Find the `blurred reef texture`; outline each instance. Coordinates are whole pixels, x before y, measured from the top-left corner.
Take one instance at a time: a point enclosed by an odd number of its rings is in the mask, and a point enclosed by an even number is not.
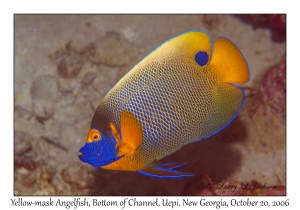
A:
[[[14,138],[14,195],[234,195],[284,195],[286,182],[286,68],[285,15],[15,15],[14,23],[15,27],[14,121],[15,125]],[[187,145],[175,153],[161,161],[191,161],[180,170],[197,174],[193,177],[177,179],[162,179],[147,177],[134,172],[110,171],[95,168],[78,160],[79,150],[84,143],[93,114],[99,102],[118,80],[130,70],[134,65],[167,39],[188,30],[202,30],[211,34],[214,40],[219,36],[225,36],[231,39],[241,50],[248,61],[251,71],[251,80],[244,86],[247,96],[245,105],[238,117],[226,128],[211,138]],[[271,189],[242,189],[238,187],[243,183],[258,183],[262,186],[277,186]],[[220,186],[238,185],[236,191]]]

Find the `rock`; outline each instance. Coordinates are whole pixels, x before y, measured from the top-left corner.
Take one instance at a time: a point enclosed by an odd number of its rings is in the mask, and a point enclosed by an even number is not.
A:
[[[96,77],[96,73],[94,72],[87,72],[81,82],[83,85],[89,85],[93,82]]]
[[[32,115],[32,113],[31,112],[20,105],[16,105],[14,109],[15,113],[15,118],[18,119],[29,119]]]
[[[22,180],[22,184],[26,187],[32,187],[36,182],[36,178],[37,178],[35,173],[29,173],[27,174],[23,174],[20,179]]]
[[[261,90],[263,94],[265,103],[269,105],[271,112],[285,122],[286,114],[286,62],[285,55],[283,55],[281,60],[278,64],[270,68],[262,77],[261,86]]]
[[[54,76],[48,75],[44,75],[37,77],[33,82],[31,88],[31,95],[33,103],[33,109],[37,120],[41,123],[43,123],[50,118],[53,112],[53,109],[54,103],[58,96],[58,84],[57,80]]]
[[[59,76],[66,79],[67,78],[72,78],[76,77],[82,68],[82,67],[84,63],[84,56],[72,46],[72,42],[68,42],[65,46],[66,47],[55,52],[53,58],[52,56],[52,61],[56,64],[57,68],[57,72]]]
[[[32,145],[30,141],[31,141],[34,139],[30,136],[29,136],[23,132],[17,131],[15,131],[14,134],[15,139],[15,143],[14,152],[15,156],[21,156],[26,153],[30,151],[32,149]]]
[[[32,159],[28,158],[24,158],[22,161],[22,166],[29,170],[32,170],[36,168],[36,164],[35,163]]]
[[[111,31],[106,33],[106,35],[102,38],[98,49],[92,54],[89,57],[91,61],[96,64],[103,64],[105,65],[114,67],[123,66],[129,63],[131,58],[131,55],[136,51],[132,49],[133,47],[127,39],[120,34],[113,31]]]
[[[40,181],[47,182],[51,182],[53,176],[55,172],[55,170],[48,166],[43,166],[41,170],[40,177]]]
[[[79,165],[70,165],[70,166],[62,170],[61,175],[62,179],[67,183],[71,185],[75,185],[78,189],[86,189],[91,187],[92,185],[93,179],[93,175],[89,172],[88,172],[87,168]]]
[[[286,15],[284,14],[264,14],[244,15],[245,14],[237,16],[241,18],[241,20],[249,24],[251,24],[254,29],[261,28],[265,28],[269,29],[272,33],[272,40],[275,42],[285,42],[286,38]]]
[[[267,22],[274,28],[284,30],[286,30],[286,15],[284,14],[269,14],[259,15],[255,14],[257,15],[251,15],[253,23],[254,22],[259,22],[257,21]]]

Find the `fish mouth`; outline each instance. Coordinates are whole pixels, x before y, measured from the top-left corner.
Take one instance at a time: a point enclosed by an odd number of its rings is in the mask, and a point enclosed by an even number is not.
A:
[[[83,155],[79,155],[78,158],[83,162],[85,162],[83,158]]]
[[[78,154],[78,158],[82,161],[82,160],[84,156],[83,154],[79,155]]]
[[[83,154],[78,155],[78,157],[82,162],[86,162],[84,157],[84,153],[80,150],[82,150],[82,148],[78,151]]]

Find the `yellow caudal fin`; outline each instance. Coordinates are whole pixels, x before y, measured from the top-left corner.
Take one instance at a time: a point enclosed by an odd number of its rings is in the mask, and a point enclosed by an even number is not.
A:
[[[121,115],[120,119],[121,135],[122,140],[119,148],[120,154],[133,154],[136,149],[141,145],[143,136],[142,126],[134,116],[133,114],[126,110],[124,110]]]
[[[244,57],[241,52],[236,45],[226,38],[222,37],[218,38],[214,45],[214,49],[212,54],[212,58],[210,64],[222,82],[237,84],[243,84],[249,80],[249,68],[247,63]]]

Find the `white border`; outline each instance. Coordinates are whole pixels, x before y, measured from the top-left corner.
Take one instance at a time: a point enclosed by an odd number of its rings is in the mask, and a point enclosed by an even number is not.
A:
[[[0,38],[1,48],[1,80],[0,85],[1,106],[0,110],[1,122],[1,160],[0,203],[2,209],[9,209],[13,208],[10,199],[16,199],[20,197],[13,197],[13,111],[14,107],[13,100],[13,71],[13,14],[18,13],[121,13],[212,13],[216,14],[221,13],[287,13],[287,68],[289,69],[287,73],[287,96],[288,100],[287,107],[287,158],[288,162],[287,167],[287,197],[250,197],[251,200],[284,200],[289,199],[290,203],[289,208],[300,206],[298,195],[299,185],[299,138],[297,130],[299,130],[299,92],[300,88],[298,86],[300,77],[299,72],[299,17],[298,5],[292,3],[298,1],[280,1],[262,0],[242,1],[238,0],[232,1],[226,0],[202,1],[198,0],[192,1],[165,1],[161,0],[141,1],[80,1],[36,1],[29,0],[25,1],[12,1],[8,3],[1,2],[1,34]],[[247,197],[202,197],[208,200],[225,200],[229,203],[232,198],[243,199]],[[49,199],[49,197],[24,197],[29,200],[44,200]],[[125,197],[107,197],[107,199],[114,199],[120,201]],[[139,197],[139,199],[146,200],[154,199],[154,197]],[[182,199],[182,197],[164,197],[168,199]],[[199,197],[189,197],[193,200],[199,200]],[[66,200],[74,198],[72,197],[61,197]],[[109,209],[102,207],[97,207],[97,209]],[[172,209],[169,207],[159,208],[162,209]],[[139,209],[142,207],[135,207],[131,209]],[[60,197],[53,197],[54,200]],[[91,200],[94,197],[87,197]],[[121,209],[119,208],[108,208],[111,209]]]

